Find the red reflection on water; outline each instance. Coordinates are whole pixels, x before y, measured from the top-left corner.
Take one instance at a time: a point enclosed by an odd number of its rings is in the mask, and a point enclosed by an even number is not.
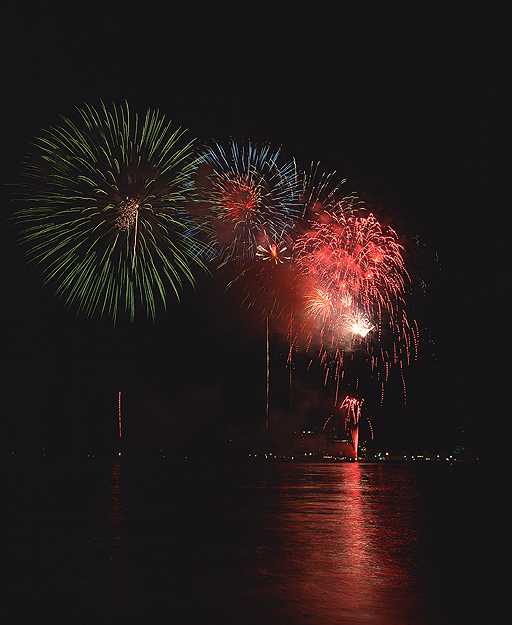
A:
[[[355,462],[316,469],[311,465],[300,482],[284,493],[278,530],[279,558],[272,568],[274,589],[268,588],[269,595],[280,594],[293,614],[296,622],[320,625],[331,623],[353,625],[361,624],[392,625],[409,622],[420,623],[418,615],[411,622],[411,592],[413,584],[410,564],[402,555],[410,539],[395,510],[396,484],[391,489],[385,478]]]
[[[125,517],[123,511],[121,491],[121,462],[114,462],[112,466],[111,477],[111,524],[113,532],[117,534],[120,529]]]
[[[111,587],[112,595],[111,599],[116,606],[121,606],[125,600],[127,589],[129,586],[130,572],[130,564],[123,539],[123,529],[125,521],[125,515],[123,503],[122,488],[122,468],[120,460],[112,463],[111,476],[111,497],[110,516],[111,538],[110,557],[111,565],[112,585]]]

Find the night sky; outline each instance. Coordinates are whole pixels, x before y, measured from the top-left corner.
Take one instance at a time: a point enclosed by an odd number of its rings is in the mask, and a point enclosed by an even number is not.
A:
[[[156,14],[145,16],[142,7],[131,17],[105,8],[80,15],[13,9],[4,23],[2,209],[2,419],[6,449],[84,450],[111,446],[114,434],[115,393],[121,388],[127,396],[127,436],[130,444],[155,448],[230,436],[262,422],[264,409],[264,345],[262,329],[242,309],[235,293],[225,293],[222,281],[205,275],[155,324],[142,321],[113,328],[111,322],[79,319],[42,284],[37,267],[26,265],[9,216],[13,210],[9,185],[16,182],[32,136],[80,104],[128,100],[134,108],[157,107],[201,140],[235,138],[274,142],[301,163],[318,160],[349,180],[349,186],[389,219],[404,239],[407,257],[427,283],[424,295],[417,291],[412,305],[424,329],[421,359],[408,371],[408,404],[404,409],[399,385],[389,390],[384,407],[373,414],[377,440],[381,445],[422,447],[451,445],[463,440],[478,447],[481,417],[492,369],[485,345],[490,337],[476,320],[503,291],[482,256],[504,250],[504,232],[489,236],[481,226],[484,191],[488,175],[489,113],[494,94],[484,61],[470,51],[452,49],[444,32],[442,50],[439,39],[410,29],[406,34],[383,32],[378,40],[360,24],[348,38],[346,24],[336,38],[320,27],[259,30],[211,26],[204,15],[197,30],[191,17],[172,20]],[[297,375],[296,408],[298,422],[324,410],[320,377],[303,372]],[[277,373],[272,404],[277,418],[287,419],[286,346],[275,345],[273,365]]]

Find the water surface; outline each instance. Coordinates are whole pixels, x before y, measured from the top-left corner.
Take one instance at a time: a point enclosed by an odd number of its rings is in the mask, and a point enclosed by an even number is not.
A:
[[[167,622],[199,624],[242,623],[264,625],[422,625],[484,623],[484,557],[481,530],[482,513],[477,498],[481,475],[479,466],[362,464],[275,464],[214,467],[178,466],[158,461],[129,463],[124,460],[111,463],[92,461],[78,468],[49,463],[34,470],[11,466],[8,497],[9,539],[12,572],[8,585],[11,617],[31,610],[63,622]]]

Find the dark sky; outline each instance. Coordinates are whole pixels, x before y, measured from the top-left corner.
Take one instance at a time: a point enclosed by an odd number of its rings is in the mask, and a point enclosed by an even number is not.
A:
[[[459,40],[453,32],[412,29],[370,29],[367,23],[331,29],[329,16],[295,27],[219,24],[205,16],[183,16],[121,12],[104,8],[80,13],[15,8],[6,12],[4,40],[2,171],[5,185],[15,182],[32,136],[78,104],[128,100],[136,109],[154,105],[202,139],[232,137],[271,140],[302,162],[317,160],[334,169],[394,223],[409,243],[407,252],[429,281],[426,295],[414,302],[427,336],[421,359],[409,372],[408,406],[403,408],[399,389],[391,389],[385,406],[373,414],[376,432],[382,444],[426,445],[453,442],[461,425],[475,442],[490,374],[484,345],[490,338],[476,320],[500,292],[497,277],[489,276],[490,261],[474,254],[488,234],[480,225],[488,172],[489,126],[495,88],[485,60],[472,43]],[[76,319],[40,281],[37,268],[27,266],[15,241],[16,232],[9,220],[9,190],[4,184],[2,220],[3,372],[2,417],[7,449],[25,447],[84,448],[111,444],[115,392],[121,387],[128,396],[127,430],[134,444],[171,445],[177,439],[209,437],[259,422],[264,408],[264,347],[262,334],[244,314],[235,296],[225,293],[221,284],[205,277],[154,325],[145,322],[113,328],[110,323]],[[304,415],[322,410],[322,390],[313,375],[298,374],[297,400]],[[275,345],[276,386],[274,395],[276,415],[287,412],[285,357]],[[497,232],[488,241],[489,256],[504,249],[504,234]],[[412,245],[417,234],[422,247]]]

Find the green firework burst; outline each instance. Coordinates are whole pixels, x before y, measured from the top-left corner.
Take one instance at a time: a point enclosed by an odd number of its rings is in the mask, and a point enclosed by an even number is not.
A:
[[[25,183],[18,198],[21,203],[16,215],[23,228],[22,240],[27,246],[29,258],[41,264],[45,280],[53,283],[66,304],[89,316],[111,316],[114,321],[121,315],[134,319],[139,309],[154,320],[158,309],[165,308],[169,293],[178,298],[184,281],[194,283],[193,268],[203,266],[199,258],[202,248],[198,233],[185,208],[193,195],[193,180],[196,164],[191,141],[185,138],[186,131],[176,127],[155,109],[141,115],[132,112],[127,103],[120,106],[79,107],[76,121],[66,118],[57,126],[45,131],[36,139],[34,152],[27,162],[24,172]]]

